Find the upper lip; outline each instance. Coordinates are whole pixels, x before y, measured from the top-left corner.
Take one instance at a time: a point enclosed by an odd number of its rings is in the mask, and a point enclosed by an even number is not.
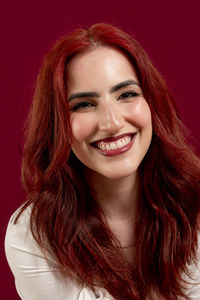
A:
[[[133,136],[136,132],[132,133],[127,133],[121,134],[117,136],[114,136],[105,138],[99,139],[91,143],[92,144],[97,144],[101,142],[113,142],[117,140],[121,139],[127,136]]]

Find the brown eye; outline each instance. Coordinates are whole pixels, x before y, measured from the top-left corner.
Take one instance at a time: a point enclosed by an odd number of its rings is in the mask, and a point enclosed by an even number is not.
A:
[[[120,100],[123,99],[135,97],[139,96],[140,94],[136,92],[126,92],[121,95],[120,96],[118,99]]]
[[[93,106],[94,106],[92,103],[85,101],[83,102],[78,103],[73,106],[72,111],[75,111],[86,108]]]

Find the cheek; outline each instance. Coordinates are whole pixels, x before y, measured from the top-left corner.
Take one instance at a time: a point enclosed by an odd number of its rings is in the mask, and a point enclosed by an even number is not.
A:
[[[130,108],[129,110],[130,116],[129,114],[130,119],[131,119],[135,122],[137,126],[142,128],[143,127],[152,126],[151,116],[151,112],[149,107],[145,99],[142,100],[142,102],[140,98],[140,101],[132,103]]]
[[[89,138],[92,133],[94,129],[95,125],[94,121],[85,114],[80,114],[76,113],[78,114],[73,114],[70,119],[70,122],[72,131],[73,139],[78,140],[76,141],[81,141],[85,139]]]

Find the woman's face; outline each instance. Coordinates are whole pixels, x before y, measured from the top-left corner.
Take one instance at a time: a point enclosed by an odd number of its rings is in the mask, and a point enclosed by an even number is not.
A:
[[[67,67],[67,93],[71,117],[70,118],[72,133],[72,149],[77,157],[87,168],[104,176],[113,179],[120,178],[135,174],[150,145],[152,136],[152,125],[150,109],[142,93],[135,70],[125,55],[113,48],[103,47],[98,47],[91,51],[77,56],[70,61]]]

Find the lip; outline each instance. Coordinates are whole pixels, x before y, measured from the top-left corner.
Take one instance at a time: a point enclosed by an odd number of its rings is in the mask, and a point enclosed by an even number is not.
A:
[[[99,152],[99,153],[105,156],[113,156],[117,155],[122,154],[127,151],[131,148],[134,142],[135,138],[137,134],[138,133],[125,133],[127,134],[123,134],[116,136],[103,139],[100,139],[90,144]],[[101,142],[113,142],[123,138],[123,137],[127,137],[127,136],[131,137],[131,141],[126,145],[120,148],[112,150],[103,150],[97,147],[97,143],[98,144]]]
[[[91,145],[95,145],[94,146],[101,142],[106,142],[104,143],[109,142],[113,142],[118,140],[124,137],[128,136],[132,136],[136,133],[123,133],[125,134],[121,134],[117,136],[114,136],[110,137],[97,140],[91,143]]]

